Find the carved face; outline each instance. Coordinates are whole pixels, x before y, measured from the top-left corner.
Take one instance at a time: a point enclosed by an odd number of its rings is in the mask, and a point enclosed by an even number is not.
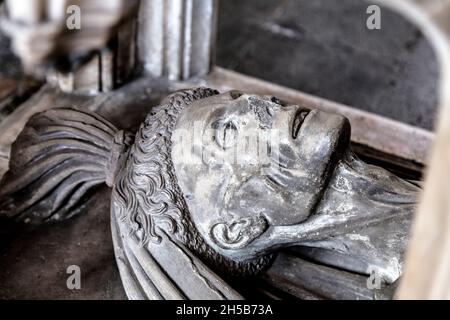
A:
[[[335,164],[349,144],[350,125],[344,117],[293,105],[286,105],[273,98],[229,92],[194,102],[179,115],[172,137],[172,159],[179,184],[187,202],[191,217],[199,231],[210,245],[223,254],[237,258],[242,258],[267,250],[267,246],[281,245],[282,240],[265,241],[255,245],[255,239],[269,237],[274,228],[300,224],[311,215],[321,198]]]

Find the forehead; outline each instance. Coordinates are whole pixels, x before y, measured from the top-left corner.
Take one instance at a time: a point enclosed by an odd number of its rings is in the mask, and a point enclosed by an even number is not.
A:
[[[243,94],[232,91],[218,95],[195,101],[187,108],[183,110],[178,118],[178,126],[182,126],[184,127],[192,125],[193,122],[198,121],[207,122],[215,119],[234,115],[239,116],[249,115],[262,121],[281,106],[277,103],[272,101],[271,97],[267,97]]]
[[[187,126],[195,121],[199,121],[206,122],[212,118],[215,118],[229,114],[233,114],[237,112],[245,112],[248,108],[248,104],[243,100],[235,100],[232,95],[228,93],[218,95],[194,101],[189,107],[183,110],[178,118],[178,126]]]

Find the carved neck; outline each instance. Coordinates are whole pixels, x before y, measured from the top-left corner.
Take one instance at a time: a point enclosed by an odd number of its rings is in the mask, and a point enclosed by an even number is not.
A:
[[[372,165],[367,164],[359,159],[349,150],[338,164],[331,179],[322,201],[317,209],[316,214],[322,211],[329,211],[333,207],[356,216],[367,216],[368,211],[373,216],[379,216],[380,219],[384,219],[388,215],[394,213],[398,215],[409,214],[414,210],[420,188],[413,184],[396,176],[385,169]]]
[[[302,235],[302,239],[297,244],[337,251],[346,257],[336,265],[344,269],[361,273],[365,273],[368,267],[376,267],[378,272],[388,284],[394,282],[401,274],[403,259],[409,237],[410,226],[420,188],[413,184],[398,177],[382,168],[367,164],[357,158],[352,152],[348,151],[337,166],[322,199],[316,211],[298,231]],[[332,264],[337,261],[327,262]]]

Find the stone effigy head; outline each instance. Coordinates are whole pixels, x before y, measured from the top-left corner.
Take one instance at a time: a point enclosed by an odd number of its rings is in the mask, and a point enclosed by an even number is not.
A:
[[[303,222],[313,213],[324,192],[332,172],[349,145],[350,126],[347,119],[341,116],[297,106],[286,105],[274,98],[231,92],[220,94],[207,91],[210,96],[192,101],[174,101],[166,103],[148,117],[140,130],[123,173],[124,177],[116,187],[119,211],[122,216],[130,193],[136,198],[136,190],[142,187],[143,208],[132,208],[127,215],[131,225],[138,229],[142,226],[148,231],[146,240],[157,239],[158,232],[155,228],[161,215],[158,210],[164,210],[171,217],[172,202],[179,203],[173,211],[188,216],[204,240],[215,250],[228,257],[241,261],[254,258],[259,255],[268,253],[269,249],[292,244],[297,240],[277,236],[279,227],[295,226]],[[182,230],[186,228],[177,224],[178,216],[172,219],[172,230]],[[121,189],[122,185],[133,185],[133,190]],[[155,210],[159,213],[154,215],[148,213]],[[165,187],[158,190],[158,183]],[[168,197],[161,200],[166,192]]]
[[[341,116],[294,105],[287,105],[272,97],[243,94],[236,92],[228,92],[192,102],[190,106],[182,111],[177,119],[172,137],[172,150],[171,155],[177,179],[196,227],[209,244],[222,253],[242,260],[267,250],[265,243],[270,242],[272,246],[288,245],[292,240],[276,236],[278,227],[298,225],[310,216],[323,196],[327,183],[338,161],[349,146],[350,127],[347,119]]]
[[[378,167],[365,164],[352,153],[350,147],[350,124],[344,116],[326,113],[309,107],[286,104],[273,97],[253,95],[233,91],[221,94],[214,90],[199,88],[173,93],[150,112],[134,137],[117,129],[106,120],[97,115],[70,109],[54,109],[32,118],[13,147],[12,159],[18,158],[3,179],[0,194],[0,213],[13,218],[35,222],[58,220],[68,217],[90,188],[105,181],[113,190],[111,203],[113,220],[117,220],[121,241],[135,241],[155,254],[156,246],[169,238],[185,246],[213,268],[243,275],[257,272],[269,264],[274,253],[283,248],[299,245],[336,251],[350,258],[338,267],[357,272],[370,265],[379,266],[386,282],[393,282],[399,277],[408,234],[410,216],[414,208],[418,187]],[[58,129],[51,131],[55,123],[59,123]],[[33,191],[31,198],[24,190]]]
[[[360,232],[361,226],[393,232],[381,222],[398,213],[394,203],[401,203],[406,213],[413,208],[418,188],[380,168],[366,165],[355,157],[350,150],[350,125],[345,117],[295,105],[287,105],[272,97],[245,94],[234,91],[222,94],[206,89],[199,89],[192,92],[179,93],[170,97],[152,112],[141,127],[116,185],[113,200],[118,213],[135,231],[143,228],[142,241],[158,240],[158,228],[165,228],[188,244],[189,234],[202,239],[208,249],[206,255],[239,263],[262,265],[257,259],[262,259],[282,248],[312,242],[328,247],[345,246],[377,248],[358,255],[374,256],[378,264],[384,266],[393,254],[399,259],[403,253],[408,224],[404,222],[390,248],[380,248],[375,239],[359,233],[352,239],[339,239],[355,232]],[[387,268],[391,278],[398,276],[399,264],[392,263]],[[334,239],[335,243],[331,245],[329,239]]]

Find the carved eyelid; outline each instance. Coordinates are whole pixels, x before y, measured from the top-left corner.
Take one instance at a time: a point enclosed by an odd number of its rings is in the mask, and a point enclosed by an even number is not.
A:
[[[270,99],[272,103],[274,103],[282,107],[284,107],[290,105],[286,102],[276,97],[272,96]]]
[[[230,119],[222,119],[215,120],[211,125],[214,130],[215,130],[215,134],[214,139],[218,146],[225,150],[233,146],[236,140],[237,134],[238,136],[239,127],[236,120]],[[227,136],[227,131],[233,134],[230,139],[230,135]]]
[[[266,108],[266,110],[269,115],[269,116],[273,117],[275,114],[276,110],[279,110],[279,107],[272,105],[267,105]]]

